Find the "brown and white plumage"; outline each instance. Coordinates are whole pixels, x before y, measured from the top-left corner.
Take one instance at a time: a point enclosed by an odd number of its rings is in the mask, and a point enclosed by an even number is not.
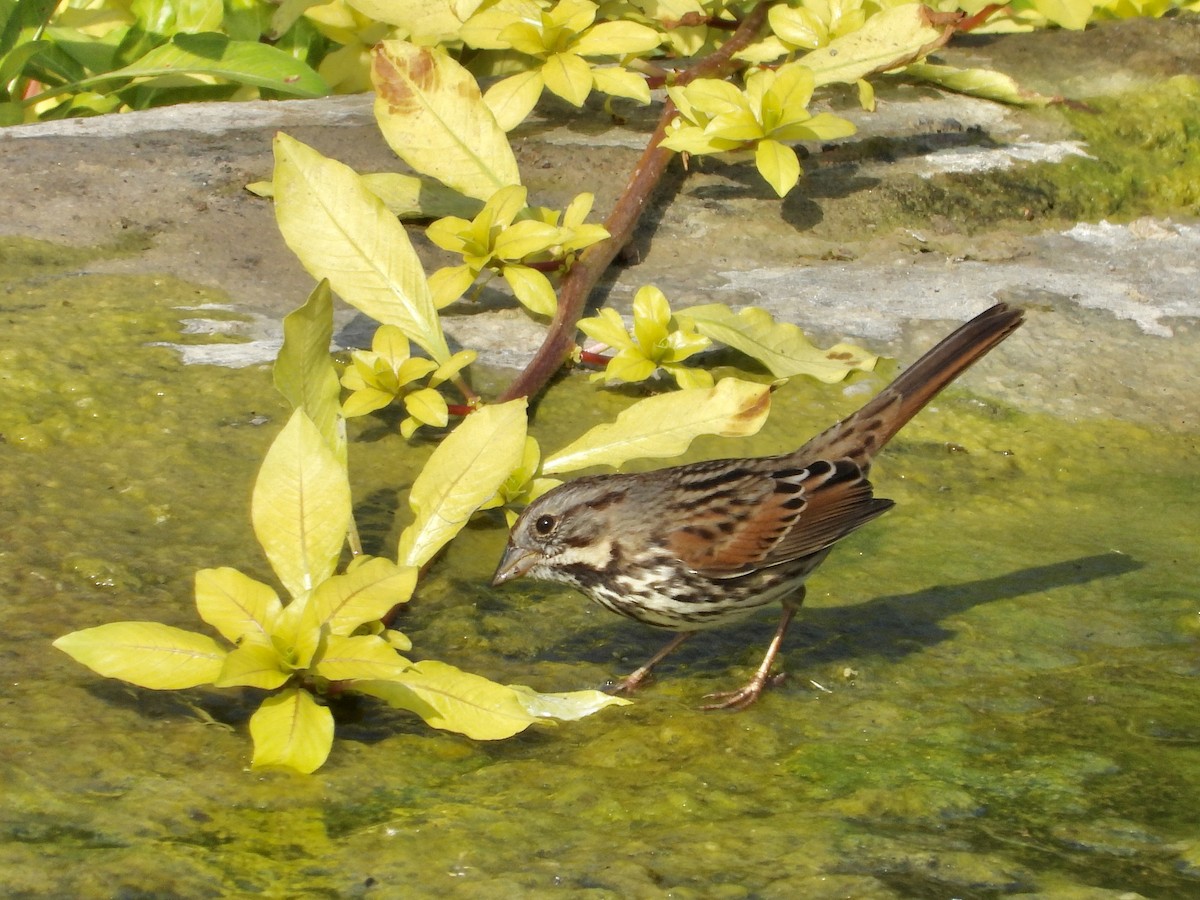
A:
[[[617,688],[632,691],[658,662],[691,632],[725,624],[778,600],[784,603],[783,617],[762,665],[750,683],[740,690],[718,696],[717,706],[743,707],[753,702],[769,681],[771,665],[791,618],[803,599],[803,582],[839,539],[886,512],[894,503],[874,496],[867,476],[873,457],[931,398],[1023,323],[1022,311],[998,303],[945,338],[859,410],[790,453],[767,457],[705,461],[645,473],[603,475],[576,479],[549,492],[530,504],[515,524],[492,584],[524,576],[570,584],[610,610],[648,624],[683,633]]]

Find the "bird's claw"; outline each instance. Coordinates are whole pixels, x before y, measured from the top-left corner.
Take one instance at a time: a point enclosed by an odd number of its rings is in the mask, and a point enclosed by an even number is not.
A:
[[[631,675],[609,684],[604,689],[605,693],[613,695],[627,695],[636,692],[642,685],[646,678],[645,676],[636,677],[637,673]]]
[[[780,672],[768,677],[756,677],[742,687],[736,690],[723,692],[716,692],[705,695],[705,699],[716,701],[700,706],[701,710],[711,710],[726,709],[743,710],[754,704],[768,686],[775,686],[782,682],[786,676],[784,672]]]

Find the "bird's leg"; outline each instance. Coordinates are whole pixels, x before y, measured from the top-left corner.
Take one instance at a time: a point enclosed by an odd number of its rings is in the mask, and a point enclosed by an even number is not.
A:
[[[649,675],[655,666],[692,636],[696,632],[681,632],[675,636],[643,665],[608,689],[608,693],[633,693]]]
[[[771,669],[775,658],[779,651],[789,626],[804,598],[805,590],[802,586],[796,594],[784,601],[780,622],[769,644],[763,660],[755,674],[747,684],[734,691],[711,693],[705,697],[715,702],[701,706],[703,710],[726,709],[745,709],[754,703],[772,680]]]

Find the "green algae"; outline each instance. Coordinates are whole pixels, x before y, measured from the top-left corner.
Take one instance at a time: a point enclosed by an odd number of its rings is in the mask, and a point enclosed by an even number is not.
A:
[[[97,678],[48,645],[71,629],[131,617],[196,628],[190,578],[199,567],[228,563],[269,579],[248,525],[249,489],[263,452],[286,415],[265,367],[184,366],[166,344],[209,339],[179,334],[189,306],[221,299],[174,280],[76,276],[68,266],[42,269],[2,302],[9,336],[0,363],[0,596],[0,652],[6,671],[0,744],[0,882],[7,896],[398,896],[403,894],[733,897],[1098,895],[1134,890],[1146,896],[1200,895],[1194,799],[1200,792],[1198,581],[1193,520],[1200,487],[1196,434],[1167,433],[1116,421],[1062,422],[953,393],[920,416],[881,458],[873,479],[898,508],[838,548],[817,576],[783,657],[792,677],[745,714],[709,714],[694,709],[703,693],[737,684],[756,664],[773,624],[770,616],[697,639],[674,656],[632,707],[490,745],[432,731],[411,717],[364,700],[338,706],[339,736],[328,766],[313,776],[247,771],[252,696],[212,690],[156,693]],[[551,584],[493,591],[486,583],[505,536],[498,519],[470,527],[425,578],[402,623],[419,650],[498,680],[564,690],[597,686],[639,664],[663,639]],[[407,445],[384,418],[352,424],[356,510],[368,550],[391,552],[404,521],[404,493],[432,444]],[[747,442],[704,440],[696,455],[779,452],[853,407],[862,395],[795,380],[779,391],[765,432]],[[542,402],[534,432],[549,450],[617,411],[629,398],[567,378]]]
[[[1103,219],[1126,222],[1145,215],[1195,215],[1200,209],[1200,80],[1192,76],[1180,75],[1127,92],[1086,99],[1086,103],[1048,109],[1037,115],[1054,124],[1051,130],[1074,132],[1087,156],[1072,155],[1057,163],[1043,162],[977,172],[896,178],[842,201],[851,207],[834,213],[845,227],[856,227],[873,236],[887,228],[908,229],[918,221],[954,235],[973,235],[999,228],[1018,231]],[[936,135],[893,139],[867,136],[854,154],[865,161],[899,159],[931,152]],[[955,146],[997,147],[1001,145],[981,131],[955,136]]]

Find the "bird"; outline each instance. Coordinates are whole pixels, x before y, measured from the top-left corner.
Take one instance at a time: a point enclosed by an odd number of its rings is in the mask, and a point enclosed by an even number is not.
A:
[[[771,673],[786,633],[804,598],[805,582],[839,540],[888,511],[895,503],[875,496],[868,475],[874,457],[902,427],[945,387],[1023,324],[1024,310],[998,302],[945,337],[861,408],[790,452],[773,456],[708,460],[631,474],[615,473],[583,477],[562,484],[529,503],[514,524],[492,582],[495,587],[520,577],[568,584],[610,611],[677,635],[645,664],[611,687],[612,692],[631,693],[645,681],[654,667],[696,632],[729,624],[777,601],[783,605],[779,624],[753,677],[739,689],[706,695],[704,709],[743,709],[756,702],[767,686],[777,680]]]

